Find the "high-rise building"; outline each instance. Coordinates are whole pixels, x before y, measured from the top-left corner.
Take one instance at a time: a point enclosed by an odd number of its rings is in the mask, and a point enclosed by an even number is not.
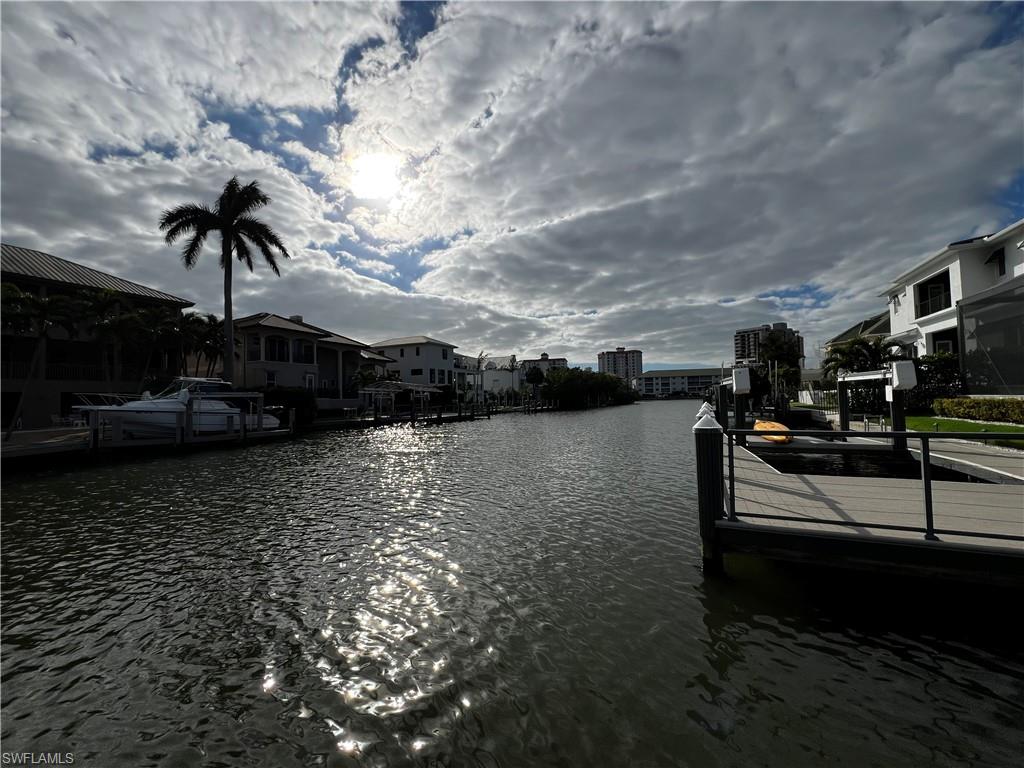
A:
[[[766,324],[756,327],[737,330],[734,335],[734,361],[736,367],[744,367],[757,365],[760,361],[759,355],[761,346],[771,333],[781,334],[785,341],[796,345],[799,350],[800,362],[802,368],[804,356],[804,341],[798,330],[788,328],[787,323],[781,322],[770,325]]]
[[[628,350],[624,347],[618,347],[613,351],[599,352],[598,357],[599,372],[613,374],[630,382],[642,373],[642,350]]]

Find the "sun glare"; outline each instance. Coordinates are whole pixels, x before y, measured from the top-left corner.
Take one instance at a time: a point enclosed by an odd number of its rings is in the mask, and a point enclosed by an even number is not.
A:
[[[401,167],[401,159],[398,155],[384,154],[367,154],[356,158],[352,163],[352,171],[351,190],[357,198],[381,200],[390,199],[396,195],[400,186],[399,172]]]

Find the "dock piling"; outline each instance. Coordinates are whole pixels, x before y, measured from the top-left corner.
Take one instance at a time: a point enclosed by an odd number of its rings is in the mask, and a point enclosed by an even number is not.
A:
[[[715,575],[723,573],[724,567],[715,521],[723,516],[724,504],[724,483],[722,463],[723,449],[723,431],[721,425],[709,414],[704,414],[693,427],[695,438],[698,502],[699,528],[703,569],[706,574]]]
[[[932,496],[930,454],[929,437],[921,437],[921,475],[926,526],[925,539],[937,542],[938,538],[934,532],[933,505]]]

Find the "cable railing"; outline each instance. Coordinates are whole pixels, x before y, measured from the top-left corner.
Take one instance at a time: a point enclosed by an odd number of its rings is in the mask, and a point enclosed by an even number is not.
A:
[[[724,429],[726,467],[724,496],[725,502],[721,516],[733,522],[746,518],[880,530],[919,533],[928,541],[938,541],[940,535],[1019,542],[1024,542],[1024,489],[1022,489],[1021,520],[1021,534],[1011,534],[994,531],[967,530],[936,526],[935,522],[931,454],[932,441],[938,439],[979,440],[979,432],[924,432],[894,431],[869,433],[872,440],[902,440],[918,441],[920,458],[921,508],[924,525],[906,525],[858,520],[849,520],[745,511],[741,513],[736,508],[736,447],[745,447],[746,438],[771,436],[812,437],[822,439],[813,445],[816,453],[826,453],[832,440],[867,437],[862,431],[785,430],[773,431],[742,429]],[[1015,440],[1023,442],[1021,433],[986,432],[984,440]],[[836,443],[835,454],[849,453],[849,443]],[[798,452],[798,447],[784,449],[772,447],[768,450],[783,452]],[[786,489],[780,487],[779,493],[786,494]]]

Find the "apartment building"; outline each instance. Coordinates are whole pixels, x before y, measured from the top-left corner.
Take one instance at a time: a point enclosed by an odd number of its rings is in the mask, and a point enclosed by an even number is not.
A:
[[[770,334],[780,334],[786,342],[793,344],[798,348],[802,367],[804,358],[804,341],[798,330],[788,328],[786,322],[779,322],[770,325],[766,324],[755,327],[736,330],[734,334],[734,363],[736,367],[750,367],[760,364],[760,349]]]
[[[640,375],[643,369],[642,364],[642,350],[628,350],[624,347],[618,347],[613,351],[599,352],[598,357],[598,368],[600,373],[606,373],[617,376],[629,382]]]

